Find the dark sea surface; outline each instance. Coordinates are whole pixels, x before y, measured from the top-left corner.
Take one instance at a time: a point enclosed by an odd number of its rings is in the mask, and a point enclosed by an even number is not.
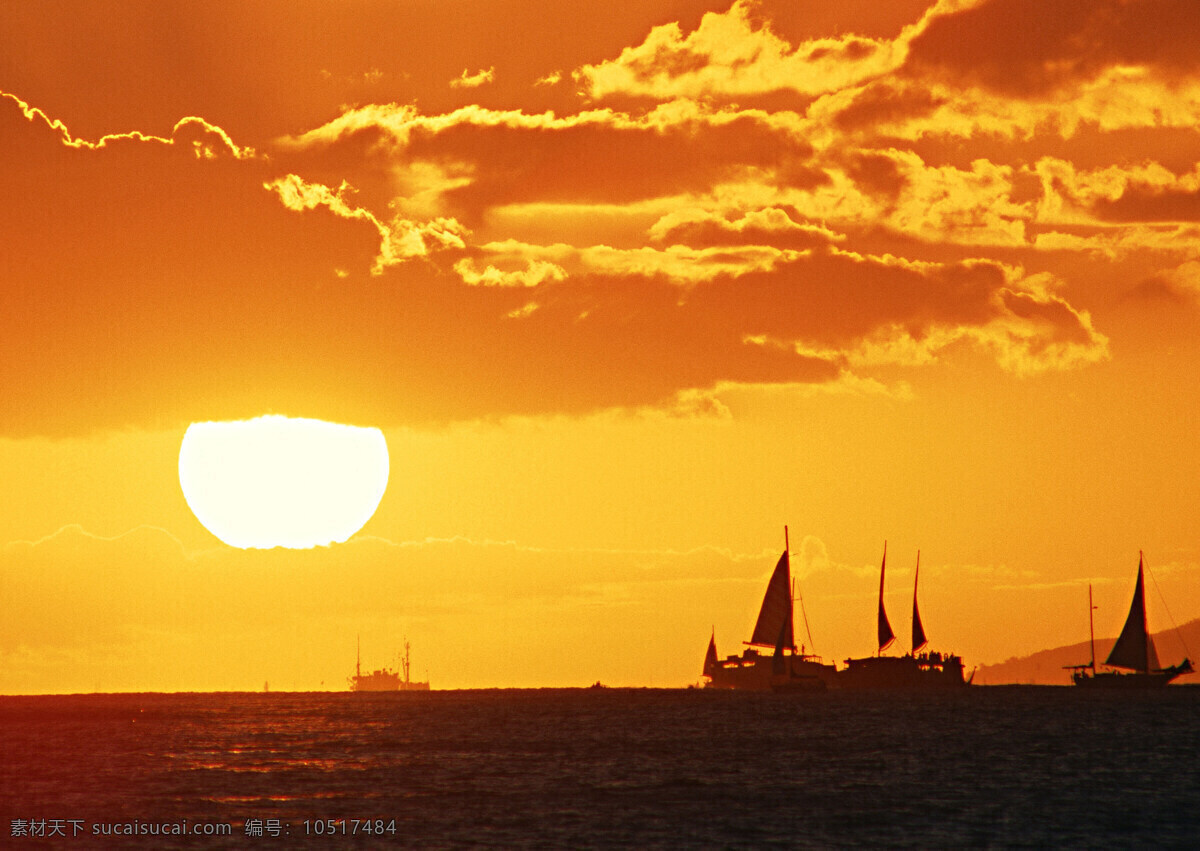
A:
[[[418,847],[688,847],[719,848],[866,846],[970,847],[1200,847],[1200,687],[1175,687],[1149,694],[1109,694],[1024,686],[976,687],[951,693],[836,693],[800,695],[637,689],[452,691],[420,693],[164,694],[0,697],[0,845],[7,847],[285,848]],[[102,835],[110,824],[137,831],[184,823],[189,831],[229,824],[229,836]],[[67,835],[50,839],[13,834],[58,828]]]

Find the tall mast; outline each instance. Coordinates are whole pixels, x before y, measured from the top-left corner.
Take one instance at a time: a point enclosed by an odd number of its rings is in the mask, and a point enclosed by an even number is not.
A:
[[[785,523],[784,529],[785,535],[785,555],[788,561],[788,571],[790,582],[790,586],[788,590],[789,601],[788,606],[788,621],[794,624],[791,630],[791,651],[794,656],[796,652],[794,629],[795,580],[791,574],[790,559],[790,545],[789,538],[788,527]]]
[[[794,613],[794,603],[798,599],[800,603],[808,640],[808,649],[814,649],[815,645],[811,634],[811,630],[808,622],[802,594],[797,592],[797,582],[793,576],[791,584],[791,604]],[[785,524],[785,547],[789,552],[789,569],[790,567],[790,545],[788,542],[788,528]],[[795,641],[793,636],[793,653],[795,653]]]
[[[788,533],[788,527],[785,523],[784,529],[785,535],[785,553],[788,559],[789,574],[790,580],[788,612],[788,617],[794,622],[795,589],[796,581],[793,574],[791,576],[790,559],[790,545]],[[791,651],[794,656],[796,652],[794,630],[793,625],[792,644]]]
[[[361,637],[359,634],[357,638],[356,677],[361,675]]]
[[[1091,661],[1090,666],[1094,678],[1096,672],[1095,659],[1094,632],[1094,621],[1093,612],[1095,608],[1093,604],[1092,591],[1092,586],[1089,582],[1089,628],[1091,651]]]

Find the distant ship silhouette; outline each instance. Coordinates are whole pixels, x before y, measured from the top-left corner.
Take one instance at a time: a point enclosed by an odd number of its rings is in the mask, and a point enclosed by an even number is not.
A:
[[[349,678],[350,690],[379,692],[396,691],[430,691],[430,683],[410,680],[410,645],[406,638],[404,645],[404,655],[401,661],[402,673],[386,668],[381,668],[363,675],[361,668],[361,639],[359,638],[355,675]]]

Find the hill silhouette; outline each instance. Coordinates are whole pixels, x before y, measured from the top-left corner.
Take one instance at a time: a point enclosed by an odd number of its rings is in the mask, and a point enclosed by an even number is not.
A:
[[[975,675],[973,683],[987,685],[1014,684],[1067,685],[1071,683],[1070,672],[1063,666],[1085,664],[1091,659],[1089,645],[1087,640],[1078,643],[1040,651],[1030,655],[1011,658],[1003,662],[991,665],[981,665]],[[1177,632],[1173,629],[1156,632],[1153,636],[1161,664],[1165,666],[1177,663],[1188,655],[1199,669],[1200,661],[1194,653],[1200,649],[1200,618],[1183,624]],[[1102,665],[1116,638],[1104,638],[1096,637],[1097,666]],[[1177,678],[1176,683],[1200,683],[1200,672]],[[1185,647],[1194,649],[1190,655]]]

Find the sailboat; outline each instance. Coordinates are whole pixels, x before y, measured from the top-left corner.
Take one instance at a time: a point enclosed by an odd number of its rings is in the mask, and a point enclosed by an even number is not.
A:
[[[785,526],[785,548],[770,578],[752,635],[741,655],[730,655],[722,660],[717,653],[714,630],[707,649],[702,673],[709,681],[706,687],[717,689],[797,691],[821,690],[834,684],[836,666],[822,662],[820,657],[806,653],[804,647],[797,651],[794,638],[792,585],[787,527]],[[757,648],[771,648],[772,655],[765,655]]]
[[[1179,676],[1193,672],[1193,666],[1187,657],[1179,664],[1165,668],[1161,667],[1153,640],[1147,628],[1144,595],[1144,556],[1139,550],[1139,566],[1134,594],[1125,624],[1105,663],[1107,667],[1122,670],[1096,671],[1094,632],[1092,621],[1091,587],[1089,585],[1089,622],[1091,635],[1092,659],[1087,665],[1071,666],[1073,682],[1078,686],[1098,688],[1121,688],[1144,689],[1163,687]]]
[[[928,642],[919,611],[917,599],[917,581],[919,577],[919,550],[915,575],[912,614],[912,638],[911,651],[903,656],[888,656],[882,655],[896,640],[884,606],[884,596],[887,546],[885,541],[880,576],[877,622],[877,654],[870,657],[846,660],[846,666],[838,675],[838,686],[842,688],[861,689],[868,688],[908,688],[917,689],[958,687],[968,685],[971,679],[964,678],[964,667],[960,656],[936,652],[921,652]]]

